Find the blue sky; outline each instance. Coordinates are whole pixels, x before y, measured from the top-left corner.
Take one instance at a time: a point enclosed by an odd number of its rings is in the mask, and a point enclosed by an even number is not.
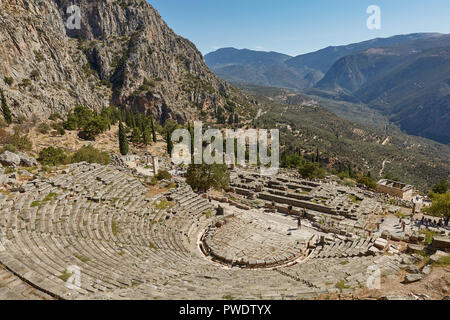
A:
[[[176,33],[191,40],[203,54],[225,47],[247,48],[255,50],[274,51],[294,55],[310,52],[332,45],[347,44],[380,37],[419,32],[433,32],[450,33],[450,0],[294,0],[148,0],[156,8],[162,17]],[[369,16],[366,12],[369,5],[378,5],[381,10],[381,30],[369,30],[365,24]]]

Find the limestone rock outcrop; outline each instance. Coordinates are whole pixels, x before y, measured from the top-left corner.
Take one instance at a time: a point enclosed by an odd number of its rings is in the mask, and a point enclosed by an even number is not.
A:
[[[191,42],[175,34],[165,23],[154,8],[144,0],[134,0],[123,2],[108,0],[81,0],[76,3],[79,9],[80,29],[68,29],[78,11],[68,10],[72,3],[64,0],[5,0],[0,2],[0,85],[14,116],[45,118],[54,113],[64,114],[77,105],[84,105],[98,110],[105,106],[114,105],[149,112],[162,121],[169,117],[183,122],[193,114],[211,111],[220,106],[227,110],[234,110],[243,100],[239,92],[217,77],[207,68],[201,54]]]

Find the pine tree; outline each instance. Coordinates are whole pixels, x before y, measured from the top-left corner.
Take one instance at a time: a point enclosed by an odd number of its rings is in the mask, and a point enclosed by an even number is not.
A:
[[[152,135],[151,128],[147,126],[144,130],[142,134],[142,142],[146,145],[150,145],[152,141]]]
[[[167,138],[167,151],[169,156],[171,156],[173,149],[173,143],[171,139],[171,134],[169,131],[167,134],[166,140]]]
[[[234,120],[233,114],[230,114],[228,121],[228,125],[232,125]]]
[[[320,162],[319,149],[317,146],[316,155],[316,162],[319,163]]]
[[[8,125],[12,123],[12,117],[11,112],[7,104],[6,99],[4,95],[3,90],[0,90],[1,106],[2,112],[5,120]]]
[[[131,137],[131,141],[134,143],[140,143],[142,140],[142,132],[140,128],[139,127],[135,127],[132,131]]]
[[[121,122],[119,124],[119,143],[120,153],[123,155],[127,155],[129,150],[128,145],[128,143],[125,131],[123,126]]]
[[[135,126],[135,121],[134,116],[129,109],[126,109],[125,112],[125,121],[126,125],[130,128],[134,128]]]
[[[157,141],[156,136],[155,128],[153,118],[153,116],[150,116],[151,126],[152,134],[153,142],[156,142]]]

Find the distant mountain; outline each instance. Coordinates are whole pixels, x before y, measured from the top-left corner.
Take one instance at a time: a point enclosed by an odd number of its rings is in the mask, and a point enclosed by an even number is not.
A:
[[[286,55],[275,52],[266,52],[249,50],[247,49],[223,48],[206,55],[205,60],[210,69],[214,71],[220,77],[228,81],[239,82],[263,86],[268,86],[294,88],[298,88],[308,84],[305,84],[304,75],[300,74],[286,65],[285,62],[293,57]]]
[[[339,46],[332,46],[310,53],[296,56],[285,63],[296,70],[302,70],[306,68],[317,70],[325,74],[337,60],[347,55],[372,48],[382,47],[406,42],[414,40],[432,37],[440,34],[432,33],[415,33],[417,34],[399,35],[387,38],[378,38],[358,43]]]
[[[222,78],[229,81],[238,82],[253,85],[288,88],[297,90],[314,87],[323,77],[334,63],[342,57],[367,49],[397,44],[419,39],[431,38],[440,34],[426,33],[402,35],[387,38],[380,38],[353,44],[340,46],[330,47],[314,52],[293,57],[281,53],[256,51],[246,49],[224,48],[208,54],[204,57],[209,68]]]
[[[427,137],[446,144],[450,143],[450,35],[434,35],[436,36],[419,39],[382,48],[373,48],[343,57],[333,65],[322,80],[315,87],[319,89],[353,96],[370,106],[379,110],[393,121],[399,124],[402,129],[411,134]]]

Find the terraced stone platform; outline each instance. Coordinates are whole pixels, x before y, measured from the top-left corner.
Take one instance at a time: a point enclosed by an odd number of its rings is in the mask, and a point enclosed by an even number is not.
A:
[[[266,218],[262,212],[244,212],[238,215],[234,215],[219,221],[214,225],[210,226],[206,232],[203,243],[209,254],[217,261],[225,264],[238,266],[242,268],[269,268],[282,265],[306,257],[308,252],[307,247],[308,242],[315,233],[305,227],[301,230],[297,230],[279,221],[275,222]]]
[[[252,270],[220,265],[207,258],[200,250],[200,238],[210,226],[222,219],[214,215],[214,204],[193,191],[180,180],[177,187],[156,196],[150,196],[148,187],[126,170],[112,166],[93,165],[83,163],[70,166],[46,177],[37,179],[25,185],[21,192],[0,192],[0,284],[6,283],[0,290],[3,298],[13,298],[17,295],[26,298],[55,299],[220,299],[225,295],[245,299],[288,299],[311,298],[334,289],[336,282],[345,280],[355,285],[362,283],[367,276],[363,267],[375,263],[389,271],[399,263],[396,256],[386,257],[368,254],[366,249],[371,243],[369,238],[356,242],[343,240],[343,243],[332,241],[312,248],[307,258],[277,267]],[[237,220],[211,234],[216,247],[234,257],[239,255],[237,248],[241,247],[248,262],[262,260],[289,261],[302,256],[309,235],[322,232],[311,225],[300,234],[295,231],[296,222],[292,218],[275,213],[265,216],[256,211],[248,211]],[[348,264],[340,265],[341,259],[349,259]]]

